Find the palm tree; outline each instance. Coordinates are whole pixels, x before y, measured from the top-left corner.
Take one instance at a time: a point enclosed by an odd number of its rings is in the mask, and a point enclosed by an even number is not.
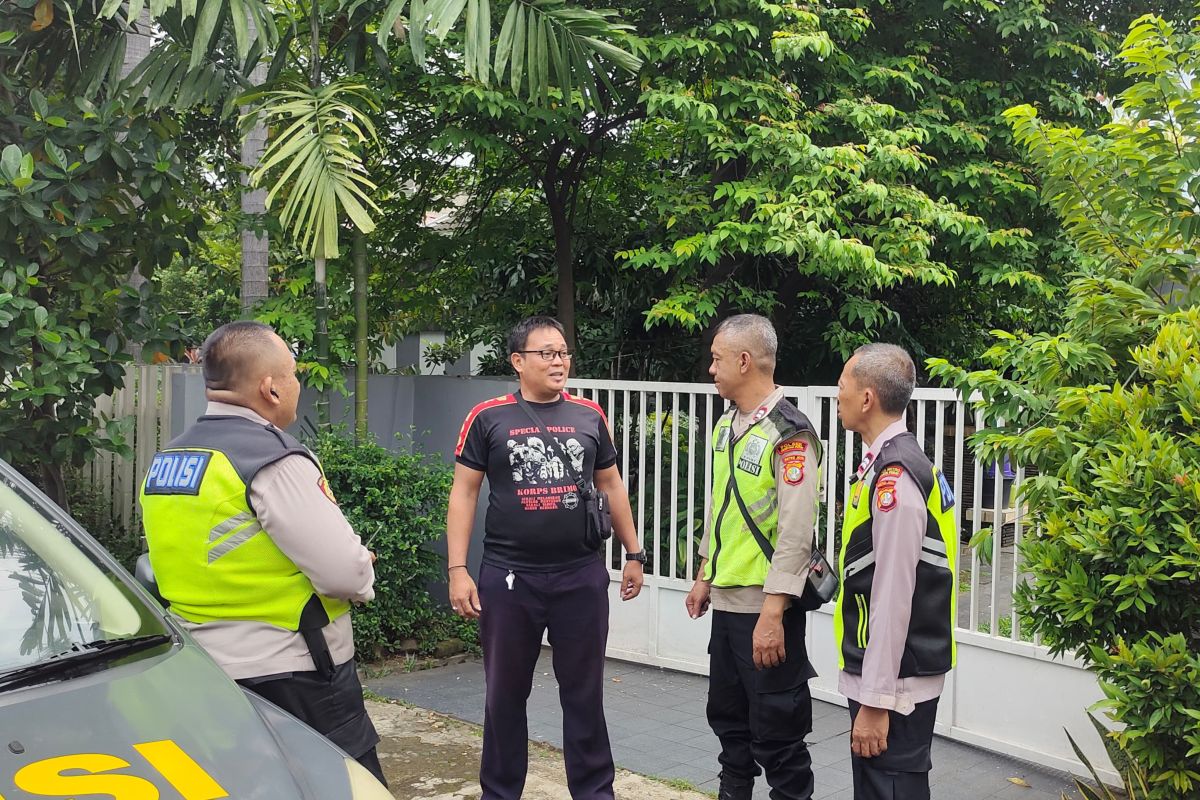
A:
[[[313,0],[306,16],[262,0],[150,0],[149,11],[167,35],[133,75],[151,94],[151,101],[185,107],[232,85],[249,89],[251,70],[272,50],[267,86],[239,98],[251,108],[241,117],[247,132],[257,120],[266,120],[277,132],[251,177],[251,184],[268,186],[267,207],[282,201],[281,224],[315,264],[317,369],[312,377],[323,387],[318,405],[318,422],[327,424],[329,374],[325,263],[340,254],[342,221],[347,219],[362,236],[374,230],[373,184],[364,165],[364,150],[377,142],[367,109],[373,108],[371,88],[350,78],[322,83],[322,14],[351,32],[360,48],[386,57],[390,38],[404,35],[418,64],[424,64],[427,35],[443,40],[465,19],[460,60],[464,74],[487,85],[494,80],[533,102],[547,103],[550,86],[576,92],[585,107],[599,107],[605,95],[597,87],[609,83],[608,70],[637,71],[639,59],[612,42],[629,29],[611,12],[572,7],[562,0],[510,0],[492,53],[491,0]],[[100,14],[111,19],[124,7],[126,20],[137,20],[145,0],[107,0]],[[305,57],[293,60],[292,43],[308,40]],[[238,98],[230,92],[221,104],[229,112]],[[365,430],[365,409],[355,429]],[[365,362],[357,365],[365,382]],[[224,46],[232,38],[233,54]]]

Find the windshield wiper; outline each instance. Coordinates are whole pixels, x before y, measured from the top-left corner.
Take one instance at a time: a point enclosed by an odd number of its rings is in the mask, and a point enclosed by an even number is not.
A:
[[[78,644],[68,650],[36,663],[0,674],[0,691],[48,682],[91,670],[119,657],[160,646],[172,642],[174,638],[168,634],[155,634],[129,638],[100,640]]]

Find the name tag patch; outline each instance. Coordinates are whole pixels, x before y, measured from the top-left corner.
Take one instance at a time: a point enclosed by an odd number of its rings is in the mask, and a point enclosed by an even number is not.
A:
[[[761,462],[762,456],[766,449],[769,440],[755,434],[751,434],[739,459],[737,468],[750,474],[757,476],[761,473],[762,466]]]
[[[155,455],[146,478],[144,488],[145,494],[172,495],[179,494],[198,495],[203,478],[212,454],[207,451],[192,451],[183,450],[160,453]]]
[[[941,470],[935,469],[941,496],[941,509],[943,514],[955,505],[955,497],[952,489],[947,479]]]
[[[717,438],[713,448],[717,451],[724,451],[728,444],[731,427],[727,426],[722,428],[718,431]]]

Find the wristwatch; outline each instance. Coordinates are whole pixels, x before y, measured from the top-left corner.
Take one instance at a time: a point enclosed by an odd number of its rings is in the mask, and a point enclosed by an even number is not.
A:
[[[642,550],[635,553],[631,553],[627,552],[625,555],[625,561],[628,562],[635,561],[640,563],[644,566],[647,561],[646,551]]]

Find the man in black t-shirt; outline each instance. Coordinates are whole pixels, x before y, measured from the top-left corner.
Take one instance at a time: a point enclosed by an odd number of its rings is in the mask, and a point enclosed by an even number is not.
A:
[[[518,324],[509,335],[510,360],[520,379],[519,394],[543,424],[536,423],[514,394],[479,403],[465,419],[456,447],[456,466],[447,519],[448,562],[451,606],[462,617],[479,618],[486,679],[485,721],[480,777],[482,800],[519,800],[524,787],[528,764],[527,702],[544,632],[548,634],[564,718],[564,753],[568,786],[573,800],[612,800],[614,771],[603,707],[603,672],[609,617],[609,572],[599,553],[585,544],[585,514],[574,476],[608,493],[615,534],[627,552],[619,593],[624,601],[637,596],[642,586],[645,556],[639,543],[625,487],[616,465],[617,455],[604,413],[598,405],[564,392],[571,358],[560,323],[549,317],[532,317]],[[490,489],[478,586],[472,579],[466,564],[476,505],[485,475]]]

